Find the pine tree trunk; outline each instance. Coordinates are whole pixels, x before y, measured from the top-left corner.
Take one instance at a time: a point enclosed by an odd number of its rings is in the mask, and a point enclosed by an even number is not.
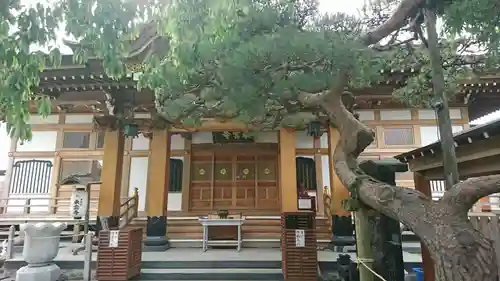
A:
[[[474,229],[472,225],[467,218],[459,218],[451,216],[446,216],[438,219],[440,223],[430,226],[434,235],[423,239],[431,254],[434,264],[436,275],[436,280],[441,281],[498,281],[497,259],[493,242],[487,238],[480,232]]]

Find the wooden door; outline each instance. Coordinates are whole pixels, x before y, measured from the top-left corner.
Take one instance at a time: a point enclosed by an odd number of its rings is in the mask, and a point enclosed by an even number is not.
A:
[[[190,195],[191,203],[191,210],[216,210],[221,209],[245,211],[262,210],[280,210],[277,176],[277,153],[260,153],[249,148],[245,149],[245,145],[241,145],[241,149],[214,150],[210,152],[205,151],[192,154],[191,189]]]
[[[279,187],[277,179],[277,165],[277,155],[270,154],[268,155],[260,155],[257,157],[256,168],[257,170],[256,189],[257,198],[256,203],[256,209],[267,210],[280,210],[279,193]]]

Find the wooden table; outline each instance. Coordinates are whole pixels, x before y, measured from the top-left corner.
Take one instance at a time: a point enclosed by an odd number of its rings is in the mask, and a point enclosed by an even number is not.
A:
[[[238,253],[241,249],[242,239],[241,231],[241,227],[245,220],[245,218],[225,219],[219,219],[204,217],[200,217],[199,221],[203,227],[202,247],[203,251],[207,251],[208,246],[213,245],[232,245],[237,246]],[[210,226],[236,226],[238,235],[237,236],[237,240],[209,240],[208,230]]]

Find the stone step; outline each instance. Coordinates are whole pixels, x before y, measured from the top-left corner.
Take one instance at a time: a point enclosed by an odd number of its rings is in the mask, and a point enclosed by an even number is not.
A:
[[[192,268],[188,270],[176,268],[178,269],[141,269],[141,273],[140,280],[271,280],[278,281],[283,280],[283,277],[281,268]]]

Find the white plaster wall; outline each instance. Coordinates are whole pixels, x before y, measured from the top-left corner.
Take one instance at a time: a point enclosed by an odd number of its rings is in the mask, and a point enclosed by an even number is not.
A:
[[[420,131],[421,145],[424,146],[428,145],[435,142],[439,140],[439,130],[437,126],[420,126]],[[459,125],[456,125],[452,126],[452,131],[453,133],[457,133],[463,130],[463,126]]]
[[[132,157],[130,165],[129,186],[129,195],[133,193],[134,188],[138,188],[139,198],[139,202],[138,211],[145,211],[145,206],[147,185],[148,171],[149,157]]]
[[[132,150],[148,150],[149,148],[150,143],[149,139],[145,137],[141,134],[140,133],[138,137],[133,139],[132,142]]]
[[[29,195],[30,200],[31,198],[30,205],[34,207],[30,207],[30,214],[42,213],[46,213],[49,211],[50,197],[48,193],[43,195]],[[24,211],[24,206],[26,203],[26,199],[22,199],[23,197],[26,198],[26,196],[20,195],[9,195],[9,199],[8,204],[6,209],[6,213],[11,214],[22,214]]]
[[[320,138],[320,147],[323,148],[328,148],[329,144],[328,143],[328,133],[326,132],[324,132]]]
[[[307,135],[307,132],[305,131],[296,131],[296,148],[314,148],[314,138],[311,136]]]
[[[358,114],[359,114],[359,120],[362,121],[371,121],[375,120],[375,114],[374,110],[359,110],[355,112]]]
[[[65,123],[68,124],[91,124],[93,121],[93,114],[67,114],[65,117]]]
[[[173,135],[172,134],[171,141],[171,150],[180,150],[184,149],[185,141],[185,140],[181,135],[177,134]]]
[[[330,174],[329,163],[330,163],[328,155],[322,155],[321,158],[322,164],[322,176],[323,184],[321,188],[323,188],[326,186],[330,187]]]
[[[46,124],[58,124],[59,122],[59,115],[49,115],[46,117],[44,117],[40,115],[31,115],[29,120],[28,123],[33,125]]]
[[[26,200],[20,198],[24,198],[28,197],[32,199],[30,204],[34,206],[29,209],[31,213],[38,213],[42,212],[44,213],[48,211],[50,200],[49,201],[50,194],[49,192],[45,194],[31,194],[27,195],[19,194],[11,194],[10,192],[11,182],[4,182],[5,186],[9,186],[9,199],[7,205],[6,212],[14,214],[24,212],[24,208],[25,207],[21,206],[26,204]],[[19,158],[14,158],[14,163],[18,161],[29,160],[38,160],[51,161],[52,165],[54,162],[54,158]],[[52,171],[49,176],[49,180],[52,181]],[[20,177],[24,178],[25,174]],[[8,167],[8,169],[12,169],[12,167]],[[27,178],[30,175],[26,175]]]
[[[181,211],[182,209],[182,192],[169,192],[168,195],[168,201],[167,210],[170,211]],[[171,159],[178,159],[183,161],[184,164],[184,158],[182,157],[171,157]],[[186,167],[183,166],[183,171]]]
[[[418,111],[419,119],[426,120],[435,120],[436,118],[436,114],[434,110],[430,109],[419,109]],[[450,108],[450,118],[453,119],[457,120],[458,119],[462,119],[462,113],[460,108]]]
[[[411,120],[411,112],[412,111],[404,109],[406,110],[381,110],[380,112],[380,116],[381,120]]]
[[[57,135],[58,131],[32,131],[32,137],[31,141],[25,142],[22,145],[19,141],[17,144],[16,151],[25,152],[51,151],[55,151],[56,149]]]
[[[149,161],[148,157],[132,157],[130,166],[129,187],[129,194],[133,193],[134,188],[138,188],[139,196],[139,205],[138,207],[139,211],[145,211],[145,205],[147,193],[148,167]],[[182,192],[169,192],[168,197],[168,205],[167,209],[170,211],[180,211],[182,208]],[[178,159],[183,160],[183,157],[172,157],[172,159]]]

